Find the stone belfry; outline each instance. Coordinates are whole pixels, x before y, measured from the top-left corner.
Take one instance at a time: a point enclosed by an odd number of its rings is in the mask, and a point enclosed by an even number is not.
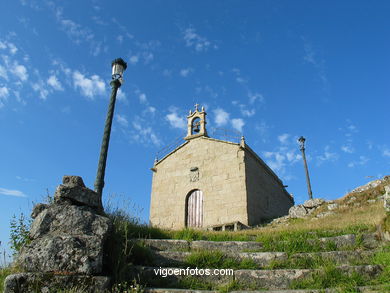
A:
[[[203,106],[200,112],[198,108],[199,106],[197,103],[195,106],[195,110],[193,113],[190,109],[189,115],[187,117],[187,135],[184,139],[188,140],[201,136],[206,136],[207,138],[206,123],[206,113]]]

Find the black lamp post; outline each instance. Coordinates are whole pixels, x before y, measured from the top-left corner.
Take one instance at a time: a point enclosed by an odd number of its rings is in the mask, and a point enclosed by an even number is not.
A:
[[[298,139],[298,141],[300,145],[300,151],[301,149],[303,159],[306,176],[307,185],[309,198],[312,199],[313,199],[311,187],[309,175],[308,168],[306,160],[305,152],[305,148],[304,144],[306,139],[302,136]]]
[[[112,123],[114,111],[117,92],[119,88],[123,82],[123,73],[127,67],[127,63],[123,59],[119,58],[112,61],[112,80],[110,83],[112,89],[111,94],[104,130],[98,166],[97,174],[94,186],[97,193],[101,196],[104,185],[104,180],[106,164],[107,157],[110,137]]]

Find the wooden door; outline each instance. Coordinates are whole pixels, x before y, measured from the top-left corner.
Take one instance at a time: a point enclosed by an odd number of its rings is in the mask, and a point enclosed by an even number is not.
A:
[[[202,191],[198,190],[195,190],[191,192],[187,198],[187,227],[198,228],[202,227],[203,225],[203,196]]]

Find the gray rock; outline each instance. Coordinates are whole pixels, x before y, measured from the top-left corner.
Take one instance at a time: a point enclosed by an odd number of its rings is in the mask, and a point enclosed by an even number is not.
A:
[[[337,209],[339,205],[337,203],[334,203],[330,204],[327,206],[328,210],[333,210]]]
[[[103,239],[99,237],[82,235],[78,236],[69,236],[67,235],[57,236],[48,235],[44,237],[36,239],[22,249],[17,261],[23,269],[28,272],[69,272],[81,274],[98,274],[102,272],[103,264]]]
[[[316,215],[317,218],[321,218],[326,217],[332,215],[333,215],[336,213],[332,211],[325,211],[327,212],[323,212]]]
[[[58,186],[54,195],[54,202],[61,204],[68,203],[76,205],[82,205],[91,207],[95,209],[100,212],[102,212],[103,208],[100,195],[94,191],[88,188],[79,185],[73,184],[63,184]]]
[[[311,209],[316,208],[320,206],[326,202],[324,200],[319,198],[314,198],[316,199],[311,199],[304,202],[303,206],[306,208],[307,208]]]
[[[47,209],[48,205],[47,204],[40,203],[36,204],[33,208],[33,210],[31,214],[31,218],[34,219],[44,210]]]
[[[303,205],[295,205],[297,206],[292,206],[289,210],[289,214],[290,218],[300,218],[304,217],[309,213]]]
[[[105,240],[111,227],[111,222],[109,218],[95,213],[93,209],[85,206],[81,206],[53,204],[44,209],[35,219],[32,224],[30,230],[30,239],[36,239],[49,233],[59,235],[57,234],[72,235],[85,235],[98,236],[103,240]]]
[[[80,176],[68,175],[64,175],[63,178],[63,184],[68,186],[70,187],[74,187],[78,186],[81,187],[85,187],[85,185],[82,178]]]
[[[43,292],[59,292],[65,289],[72,289],[72,292],[98,293],[102,293],[109,289],[110,281],[110,277],[98,276],[70,275],[69,276],[37,273],[20,273],[7,276],[4,283],[4,293],[20,293]]]
[[[385,187],[384,202],[384,208],[387,213],[390,213],[390,185],[386,185]]]

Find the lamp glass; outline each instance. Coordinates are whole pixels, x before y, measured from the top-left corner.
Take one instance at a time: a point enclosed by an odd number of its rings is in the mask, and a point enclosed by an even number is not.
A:
[[[115,79],[121,78],[123,74],[124,70],[124,66],[122,64],[118,63],[114,63],[112,67],[112,78]]]

